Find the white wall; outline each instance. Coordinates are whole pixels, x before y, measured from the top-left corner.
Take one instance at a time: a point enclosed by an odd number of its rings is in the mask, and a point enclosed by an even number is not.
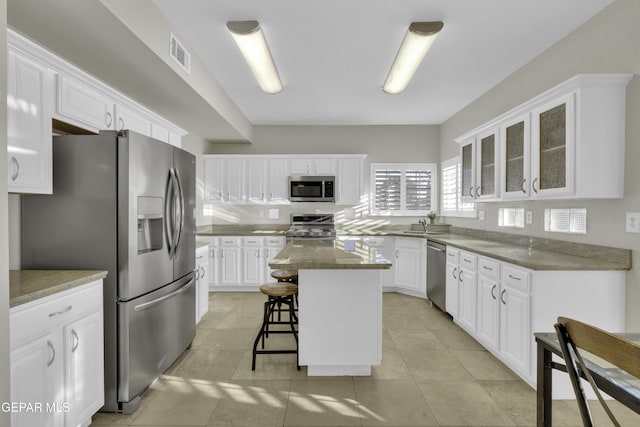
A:
[[[9,347],[9,319],[8,314],[9,296],[8,263],[9,258],[8,249],[8,236],[7,169],[6,92],[6,0],[0,0],[0,129],[3,129],[0,133],[0,402],[6,402],[10,400]],[[10,426],[9,414],[0,411],[0,426]]]
[[[182,144],[192,150],[207,154],[367,154],[364,167],[364,190],[368,195],[369,187],[369,168],[371,163],[395,162],[438,163],[440,158],[439,133],[439,126],[254,126],[252,144],[212,144],[201,141],[196,141],[194,136],[187,137]],[[292,205],[276,207],[280,210],[280,219],[270,220],[260,217],[260,212],[268,207],[264,206],[219,205],[209,206],[199,205],[198,224],[247,223],[289,223],[291,213],[329,212],[339,215],[345,207],[327,203],[297,203]],[[393,218],[395,223],[409,223],[418,221],[416,217]],[[198,158],[198,176],[200,189],[202,177],[201,158]],[[360,214],[365,210],[366,204],[364,200],[362,204],[355,207]],[[388,222],[388,218],[373,218],[381,221]]]
[[[640,3],[636,0],[618,0],[585,24],[543,53],[447,121],[441,125],[441,159],[445,160],[458,155],[458,145],[454,142],[455,138],[578,73],[640,73]],[[449,223],[467,227],[505,231],[555,239],[576,241],[632,249],[634,260],[640,259],[640,235],[625,233],[625,211],[640,212],[640,168],[636,165],[640,155],[640,79],[636,75],[627,87],[625,198],[616,200],[523,202],[501,203],[481,203],[478,208],[486,212],[486,221],[447,218]],[[584,235],[573,235],[544,232],[543,209],[553,207],[586,207],[588,211],[588,233]],[[640,269],[636,267],[627,274],[627,329],[640,330]],[[534,223],[523,230],[504,230],[497,227],[498,207],[522,207],[533,211]],[[607,170],[597,170],[592,173],[606,174]]]

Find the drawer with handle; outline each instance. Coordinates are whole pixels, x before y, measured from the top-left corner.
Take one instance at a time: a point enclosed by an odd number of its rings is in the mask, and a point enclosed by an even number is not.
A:
[[[498,262],[482,257],[478,258],[478,273],[483,276],[495,279],[499,279],[500,266]]]
[[[503,286],[507,286],[525,292],[530,292],[530,274],[528,271],[506,264],[502,264],[501,281]]]
[[[459,258],[459,250],[451,247],[447,245],[446,257],[446,261],[447,263],[458,264]]]
[[[468,252],[460,251],[459,258],[459,264],[462,269],[469,271],[476,271],[477,263],[477,256]]]
[[[241,240],[241,245],[244,247],[259,247],[264,246],[264,239],[260,237],[242,237]]]

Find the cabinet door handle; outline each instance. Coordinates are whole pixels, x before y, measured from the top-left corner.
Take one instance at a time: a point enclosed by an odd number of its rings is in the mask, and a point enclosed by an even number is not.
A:
[[[491,295],[494,300],[496,300],[496,296],[495,296],[494,292],[497,286],[497,285],[494,284],[491,290]]]
[[[196,281],[200,279],[200,271],[197,267],[194,271],[195,273],[195,279]]]
[[[520,281],[521,279],[521,278],[514,276],[513,276],[510,274],[507,276],[512,279]]]
[[[77,333],[73,328],[71,332],[74,343],[72,346],[71,354],[72,353],[74,353],[77,349],[79,345],[79,337]]]
[[[397,249],[395,251],[395,255],[396,259],[399,258],[399,253]]]
[[[480,186],[477,186],[476,189],[476,198],[480,197],[479,190],[480,190]]]
[[[457,275],[455,274],[457,270],[457,267],[455,267],[452,273],[453,278],[457,280],[459,278],[455,276]]]
[[[488,267],[484,265],[483,264],[483,269],[490,271],[493,271],[493,268]]]
[[[12,164],[14,168],[14,172],[11,176],[11,181],[15,181],[18,178],[20,170],[20,166],[18,161],[15,156],[12,156],[11,159],[11,164]]]
[[[52,355],[51,359],[47,362],[47,367],[49,367],[54,363],[56,354],[55,349],[51,341],[48,340],[47,342],[47,346],[51,349]]]
[[[202,269],[201,276],[199,277],[204,278],[206,274],[206,272],[203,266],[200,266],[201,271]]]
[[[113,123],[113,117],[111,113],[109,112],[107,112],[106,115],[106,120],[107,118],[106,124],[107,128],[110,128]]]
[[[259,258],[260,258],[260,251],[256,251],[256,257]]]
[[[503,304],[506,305],[506,301],[504,300],[504,296],[506,292],[506,289],[503,289],[500,296],[500,299]]]
[[[124,121],[122,117],[119,118],[120,129],[121,131],[124,130],[125,125]]]
[[[464,270],[460,269],[458,277],[459,277],[459,281],[462,282],[463,282],[463,276],[462,278],[463,272],[463,271]]]
[[[69,305],[64,309],[57,312],[50,313],[49,316],[50,317],[55,317],[55,316],[63,314],[72,310],[72,305]]]
[[[535,186],[535,185],[538,180],[537,176],[536,178],[533,179],[532,184],[532,189],[537,195],[538,191]]]
[[[473,188],[475,187],[471,186],[469,190],[469,196],[473,198],[474,197],[473,192]]]
[[[526,178],[523,178],[521,182],[521,188],[522,192],[526,194],[525,184],[526,180]]]

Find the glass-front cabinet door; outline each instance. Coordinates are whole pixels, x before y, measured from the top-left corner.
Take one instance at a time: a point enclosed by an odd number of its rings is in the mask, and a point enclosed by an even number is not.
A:
[[[500,172],[501,176],[501,195],[503,199],[521,199],[528,198],[530,193],[530,127],[529,114],[510,120],[502,125],[500,130],[501,142],[500,146],[501,168]]]
[[[574,94],[569,94],[532,112],[532,153],[531,188],[533,197],[552,197],[558,195],[564,195],[573,193],[573,180],[574,145],[575,131]]]
[[[463,202],[471,202],[475,201],[475,169],[474,165],[475,161],[475,145],[474,140],[469,140],[461,145],[461,198]]]
[[[497,197],[498,181],[498,134],[495,129],[478,135],[476,142],[477,147],[476,150],[476,177],[474,195],[476,199],[493,199]]]

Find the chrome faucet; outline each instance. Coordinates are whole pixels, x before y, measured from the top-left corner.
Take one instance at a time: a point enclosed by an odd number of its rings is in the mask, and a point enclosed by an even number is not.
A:
[[[418,221],[423,226],[425,234],[427,231],[427,224],[426,219],[423,218]]]

